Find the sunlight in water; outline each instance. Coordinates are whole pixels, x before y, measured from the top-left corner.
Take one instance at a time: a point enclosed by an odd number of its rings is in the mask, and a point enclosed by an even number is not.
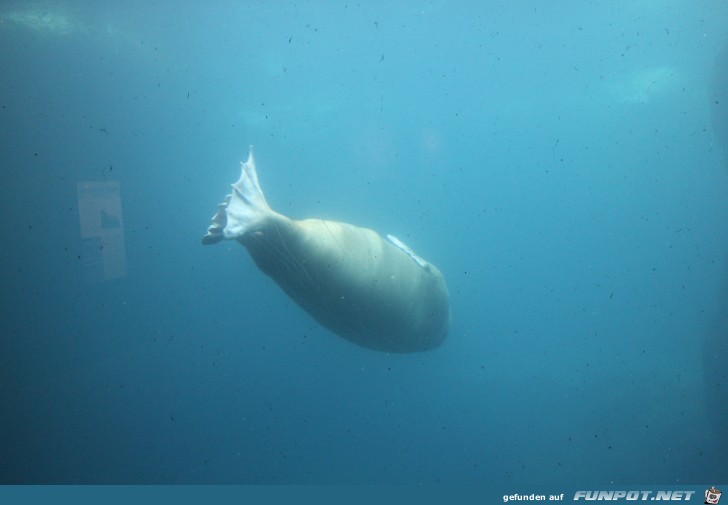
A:
[[[49,33],[57,35],[67,35],[79,29],[79,26],[65,13],[48,9],[44,6],[33,6],[26,8],[7,12],[0,14],[0,21],[4,24],[18,26],[37,31]]]

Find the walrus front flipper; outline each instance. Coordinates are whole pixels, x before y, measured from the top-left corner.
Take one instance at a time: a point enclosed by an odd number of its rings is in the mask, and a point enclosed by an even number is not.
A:
[[[213,216],[212,221],[207,233],[202,239],[202,243],[206,245],[216,243],[224,239],[234,239],[240,237],[259,224],[273,212],[270,208],[264,196],[258,180],[253,153],[253,146],[250,146],[247,162],[241,163],[241,175],[238,181],[232,185],[233,191],[231,195],[227,195],[224,203],[219,204],[217,213]]]
[[[425,260],[419,256],[408,246],[396,237],[392,235],[386,235],[387,239],[395,246],[404,252],[409,256],[421,267],[425,270],[429,272],[430,270],[430,264]]]

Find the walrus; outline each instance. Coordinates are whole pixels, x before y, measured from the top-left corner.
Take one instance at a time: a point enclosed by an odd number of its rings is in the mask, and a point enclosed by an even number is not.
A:
[[[404,353],[430,350],[440,345],[449,331],[450,319],[449,295],[444,276],[434,265],[426,261],[396,237],[388,235],[386,240],[374,231],[346,223],[316,219],[294,220],[272,210],[265,198],[258,179],[251,145],[246,162],[241,162],[241,177],[232,186],[232,191],[218,207],[202,243],[213,244],[225,239],[236,240],[246,248],[259,269],[269,276],[301,307],[322,325],[338,335],[366,348],[393,353]]]

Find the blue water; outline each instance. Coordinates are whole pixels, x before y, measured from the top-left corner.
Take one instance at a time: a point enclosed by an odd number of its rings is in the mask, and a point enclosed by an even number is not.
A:
[[[630,483],[669,484],[723,482],[728,471],[728,81],[728,3],[717,0],[466,2],[4,2],[0,8],[0,126],[2,132],[0,349],[0,483],[473,483],[496,486]],[[254,144],[261,183],[272,208],[293,218],[318,217],[345,221],[396,235],[443,271],[449,286],[454,324],[442,347],[422,354],[392,355],[365,350],[323,329],[256,268],[244,248],[232,241],[204,248],[200,242],[216,207],[237,177],[249,144]],[[77,183],[118,182],[124,273],[105,280],[89,265]]]

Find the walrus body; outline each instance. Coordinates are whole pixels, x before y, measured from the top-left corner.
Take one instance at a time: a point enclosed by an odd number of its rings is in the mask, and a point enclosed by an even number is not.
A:
[[[241,179],[233,185],[233,192],[219,208],[202,243],[209,244],[225,239],[236,239],[246,248],[259,268],[277,282],[284,291],[321,324],[335,333],[364,347],[385,352],[409,352],[429,350],[438,346],[448,334],[450,319],[449,296],[444,277],[436,267],[422,259],[395,237],[384,239],[374,231],[344,223],[315,219],[293,220],[275,212],[268,206],[259,184],[251,148],[248,159],[242,166]]]

